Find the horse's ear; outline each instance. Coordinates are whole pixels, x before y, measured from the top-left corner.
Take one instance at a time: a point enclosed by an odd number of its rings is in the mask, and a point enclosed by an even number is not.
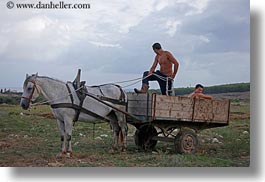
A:
[[[27,75],[26,73],[26,80],[29,76],[28,73]]]
[[[38,76],[38,72],[37,71],[36,76]]]

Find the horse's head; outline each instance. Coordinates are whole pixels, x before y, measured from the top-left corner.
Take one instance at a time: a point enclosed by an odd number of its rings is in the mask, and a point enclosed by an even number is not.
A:
[[[20,105],[25,110],[29,108],[31,101],[34,101],[40,94],[40,89],[38,85],[37,86],[37,81],[36,81],[38,74],[34,74],[31,76],[30,77],[27,73],[23,86],[23,93],[21,98]]]

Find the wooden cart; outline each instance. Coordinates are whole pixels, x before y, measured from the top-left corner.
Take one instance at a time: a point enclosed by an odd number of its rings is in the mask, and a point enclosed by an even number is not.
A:
[[[126,110],[131,115],[126,115],[127,119],[127,122],[133,125],[137,128],[135,135],[135,141],[136,145],[143,149],[153,149],[156,145],[158,141],[174,142],[175,151],[179,153],[196,153],[198,146],[198,140],[197,135],[198,131],[209,128],[227,126],[229,122],[230,101],[226,100],[219,100],[193,99],[188,97],[176,96],[169,96],[154,94],[128,94],[128,102]]]

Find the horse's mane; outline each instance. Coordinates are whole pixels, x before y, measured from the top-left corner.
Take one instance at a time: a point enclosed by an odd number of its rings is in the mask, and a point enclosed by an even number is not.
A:
[[[48,79],[62,83],[66,83],[65,82],[58,79],[53,78],[46,76],[37,76],[38,77],[36,78],[41,78]],[[33,79],[34,76],[36,76],[35,74],[32,75],[26,78],[26,81],[25,79],[23,86],[24,84],[24,88],[26,84]]]
[[[64,83],[66,82],[55,78],[53,78],[46,76],[37,76],[37,78],[43,78],[48,79],[59,82]]]

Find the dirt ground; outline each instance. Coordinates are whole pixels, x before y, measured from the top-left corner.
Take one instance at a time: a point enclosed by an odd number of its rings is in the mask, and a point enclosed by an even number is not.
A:
[[[4,105],[0,105],[0,166],[23,166],[28,167],[32,166],[41,167],[137,167],[215,167],[246,167],[250,165],[250,117],[249,92],[239,93],[213,94],[214,98],[227,99],[231,99],[230,122],[229,126],[204,130],[198,134],[200,146],[196,154],[192,155],[182,155],[174,152],[174,147],[171,143],[158,142],[155,150],[151,151],[143,151],[138,149],[134,142],[135,127],[129,125],[128,142],[128,149],[126,153],[122,153],[118,152],[114,154],[109,153],[112,142],[112,131],[107,123],[99,124],[95,125],[81,122],[77,123],[73,132],[72,142],[74,153],[73,158],[61,157],[58,156],[60,143],[60,139],[56,122],[50,114],[50,108],[47,106],[41,106],[35,107],[28,111],[24,111],[18,106]]]
[[[211,94],[214,98],[219,99],[238,99],[244,101],[249,101],[250,99],[250,92],[234,92],[232,93],[227,93],[215,94]]]

